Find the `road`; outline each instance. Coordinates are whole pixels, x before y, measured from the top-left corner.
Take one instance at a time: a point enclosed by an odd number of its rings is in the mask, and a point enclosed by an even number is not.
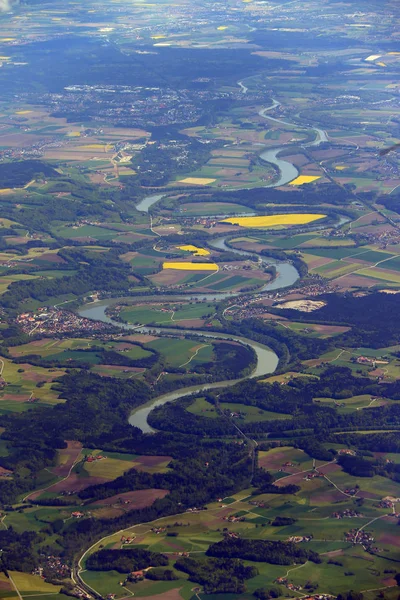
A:
[[[39,490],[35,490],[27,495],[22,499],[22,503],[23,502],[27,501],[30,496],[39,492],[43,492],[49,489],[54,485],[63,481],[67,480],[70,476],[74,467],[81,459],[81,453],[80,453],[77,458],[71,466],[67,475],[63,478],[55,482],[54,482],[48,486]]]
[[[13,586],[18,596],[19,600],[23,600],[23,598],[20,593],[15,583],[10,574],[7,575],[9,575],[9,579]]]

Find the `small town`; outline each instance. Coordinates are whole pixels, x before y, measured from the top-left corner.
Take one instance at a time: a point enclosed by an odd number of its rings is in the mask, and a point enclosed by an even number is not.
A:
[[[30,312],[22,313],[16,318],[16,322],[21,328],[23,332],[29,335],[40,335],[67,334],[81,332],[87,334],[95,334],[109,331],[112,329],[108,324],[80,317],[73,313],[67,310],[51,308],[52,307],[40,307],[36,313]]]

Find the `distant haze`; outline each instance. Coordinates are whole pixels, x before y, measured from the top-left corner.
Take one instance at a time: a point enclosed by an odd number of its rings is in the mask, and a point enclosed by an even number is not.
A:
[[[17,4],[18,2],[18,0],[0,0],[0,12],[6,12],[11,10],[13,6]]]

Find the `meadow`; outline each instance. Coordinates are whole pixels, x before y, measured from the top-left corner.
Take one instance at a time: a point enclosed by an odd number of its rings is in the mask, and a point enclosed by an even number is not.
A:
[[[303,587],[310,581],[318,586],[318,593],[339,594],[352,589],[367,592],[380,587],[390,594],[394,581],[391,559],[399,556],[400,546],[391,532],[393,528],[393,519],[387,510],[378,507],[379,499],[386,494],[400,494],[400,485],[381,478],[358,479],[346,474],[335,464],[325,465],[320,461],[315,461],[316,467],[327,475],[306,481],[305,474],[313,472],[313,460],[303,451],[290,447],[281,447],[259,453],[259,466],[276,473],[282,483],[296,482],[302,489],[294,496],[271,494],[252,494],[252,488],[210,504],[208,510],[184,514],[178,520],[175,516],[159,519],[154,525],[165,529],[159,533],[152,532],[152,524],[140,525],[129,528],[124,534],[134,536],[133,546],[164,553],[170,558],[170,565],[179,579],[168,584],[168,590],[179,589],[182,598],[191,598],[186,593],[186,576],[172,567],[180,551],[201,554],[212,544],[223,538],[222,527],[239,537],[263,540],[287,539],[291,536],[312,536],[311,541],[300,545],[320,553],[322,561],[319,565],[309,562],[294,567],[246,562],[256,566],[260,574],[246,582],[247,592],[235,597],[247,599],[256,588],[273,585],[277,577],[286,577],[288,582]],[[379,554],[367,554],[359,544],[354,546],[344,538],[347,531],[364,526],[382,549]],[[117,589],[118,575],[114,572],[96,573],[84,570],[81,577],[99,591],[112,588],[121,599],[124,593]],[[167,589],[155,586],[153,581],[145,580],[136,584],[126,583],[126,588],[139,597],[151,595]],[[188,410],[212,418],[212,406],[201,397]],[[121,532],[107,537],[102,543],[107,548],[119,547]],[[350,497],[340,490],[360,484],[359,499]],[[271,525],[276,517],[289,517],[295,520],[289,525]],[[352,511],[359,516],[335,518],[333,512],[342,513],[346,510]],[[281,583],[282,595],[294,596]],[[363,496],[370,490],[380,490],[372,496]],[[242,520],[230,521],[228,517],[240,517]],[[210,598],[200,593],[200,598]],[[365,500],[360,503],[361,495]]]
[[[148,324],[152,323],[156,324],[171,325],[182,322],[184,326],[199,326],[203,325],[205,320],[211,317],[215,312],[216,305],[211,303],[200,303],[171,302],[167,303],[149,303],[133,306],[127,306],[120,311],[119,316],[125,322],[136,324]]]

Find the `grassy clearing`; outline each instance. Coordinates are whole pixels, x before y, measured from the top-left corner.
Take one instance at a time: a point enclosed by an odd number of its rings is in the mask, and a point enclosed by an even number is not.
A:
[[[209,402],[204,398],[198,398],[186,409],[191,413],[197,415],[215,419],[219,416],[214,405]]]
[[[239,427],[241,422],[245,423],[258,422],[279,419],[288,419],[292,418],[291,415],[286,415],[282,413],[279,413],[268,411],[263,410],[253,406],[247,406],[242,404],[234,403],[223,403],[220,408],[230,411],[231,413],[235,413],[240,414],[240,418],[237,420]]]
[[[14,571],[10,571],[10,574],[17,588],[22,595],[27,596],[32,596],[37,594],[46,593],[44,594],[50,593],[57,594],[61,588],[61,586],[55,586],[44,581],[40,576]]]
[[[162,338],[148,343],[147,346],[160,352],[165,357],[167,364],[168,364],[174,367],[178,367],[191,359],[195,352],[205,344],[205,343],[186,339],[172,339]],[[210,350],[213,346],[208,346],[199,350],[194,361],[189,362],[187,366],[189,370],[191,365],[201,362],[208,362],[211,357],[210,354]]]
[[[103,477],[107,479],[114,479],[122,475],[126,471],[135,466],[126,460],[111,458],[106,454],[106,458],[91,463],[85,462],[84,465],[84,471],[91,477]]]

